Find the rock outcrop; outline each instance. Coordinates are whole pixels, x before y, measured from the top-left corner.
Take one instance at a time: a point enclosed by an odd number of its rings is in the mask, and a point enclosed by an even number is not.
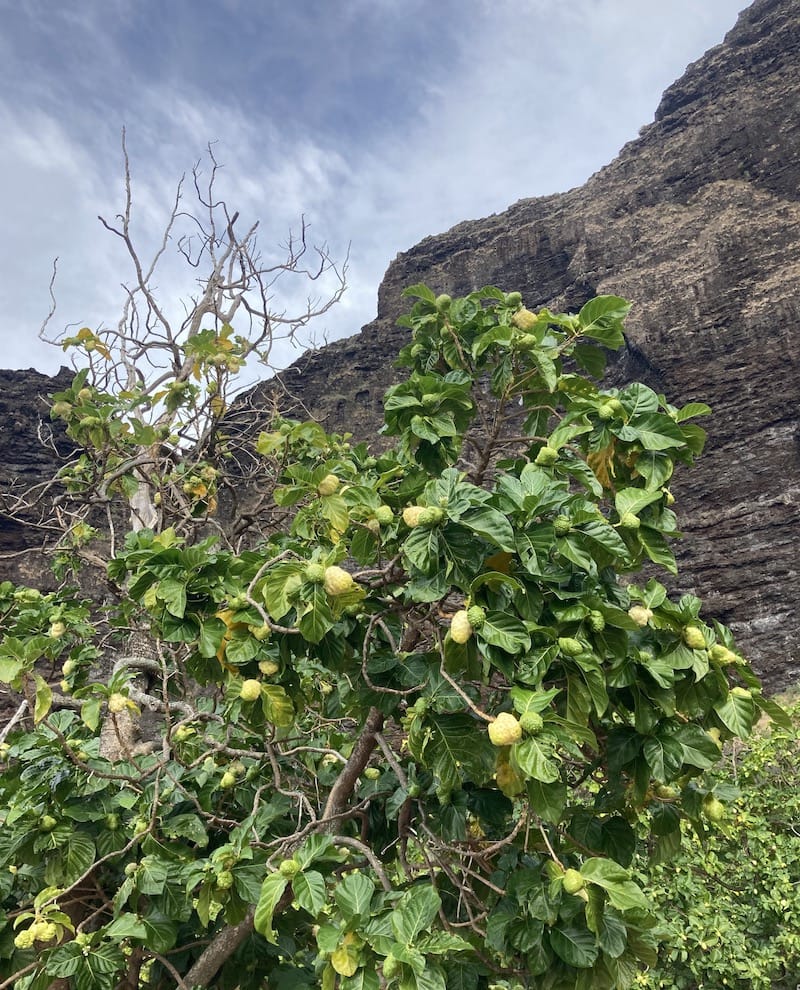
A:
[[[34,503],[36,489],[55,475],[63,458],[73,447],[61,430],[53,430],[50,426],[46,396],[71,384],[74,373],[63,367],[57,376],[51,377],[31,369],[23,371],[0,371],[0,488],[4,504],[13,503],[15,494],[34,493]],[[44,534],[26,525],[24,520],[38,514],[35,509],[23,515],[23,520],[5,515],[0,506],[0,580],[9,579],[42,587],[47,583],[43,560],[34,550],[43,542]]]
[[[626,351],[610,370],[612,379],[640,378],[678,403],[701,399],[712,404],[707,451],[695,469],[674,484],[685,540],[680,556],[682,588],[701,591],[709,613],[731,624],[757,668],[773,688],[800,677],[800,625],[794,603],[800,593],[797,563],[800,514],[800,383],[795,346],[800,309],[800,4],[795,0],[755,0],[721,44],[691,66],[664,95],[652,123],[609,164],[583,186],[561,195],[521,201],[500,215],[462,224],[399,255],[388,269],[378,294],[378,318],[355,336],[306,357],[284,375],[288,388],[329,428],[368,436],[380,425],[382,396],[395,377],[390,358],[406,340],[394,320],[407,308],[400,292],[421,280],[438,292],[462,294],[486,284],[522,291],[529,308],[576,309],[596,293],[615,293],[633,300]]]

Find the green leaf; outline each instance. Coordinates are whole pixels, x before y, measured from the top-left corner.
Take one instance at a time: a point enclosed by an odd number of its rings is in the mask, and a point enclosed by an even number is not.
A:
[[[510,523],[504,514],[490,507],[484,506],[466,511],[459,520],[461,524],[476,533],[488,542],[505,551],[512,552],[514,548],[514,533]]]
[[[732,733],[741,738],[747,737],[750,733],[755,720],[756,710],[755,704],[752,698],[741,698],[729,693],[724,701],[715,705],[714,710],[722,722]]]
[[[318,644],[334,624],[334,618],[323,587],[315,585],[309,600],[305,602],[300,610],[297,625],[304,639],[308,642]]]
[[[300,872],[292,879],[292,888],[295,899],[302,908],[314,917],[318,915],[327,901],[325,882],[321,874],[312,870],[307,872]]]
[[[435,303],[436,297],[429,287],[422,283],[418,283],[403,290],[402,297],[409,297],[418,298],[431,303]]]
[[[441,906],[441,899],[437,891],[430,885],[421,886],[417,885],[404,893],[398,902],[391,915],[392,928],[398,941],[407,944],[413,943],[419,933],[430,926],[436,917]]]
[[[73,883],[89,869],[94,861],[96,853],[94,842],[90,836],[80,831],[75,831],[70,833],[65,846],[59,852],[63,868],[64,886]]]
[[[10,684],[22,673],[26,666],[25,660],[5,656],[0,658],[0,682]]]
[[[341,978],[341,986],[342,990],[379,990],[380,984],[379,978],[376,971],[363,966],[356,971],[353,976]]]
[[[637,488],[626,488],[617,492],[615,496],[615,508],[620,516],[630,513],[637,514],[644,508],[661,498],[661,491],[652,492]]]
[[[476,720],[466,715],[435,715],[426,721],[426,732],[421,748],[413,753],[433,772],[438,786],[451,790],[461,787],[462,772],[475,780],[488,775],[494,761],[494,750],[485,733],[479,731]],[[409,745],[415,747],[415,743],[409,738]]]
[[[717,745],[699,725],[688,724],[679,728],[673,737],[681,746],[683,750],[683,762],[700,769],[707,769],[719,762],[720,754]]]
[[[619,438],[627,442],[638,442],[647,450],[661,450],[684,447],[686,443],[683,431],[672,419],[664,415],[655,413],[639,417],[617,431]]]
[[[263,882],[259,899],[254,916],[254,924],[255,930],[273,944],[277,944],[277,933],[272,927],[272,921],[275,910],[283,895],[288,884],[288,879],[276,871],[267,875]]]
[[[524,624],[517,618],[507,613],[495,611],[491,611],[487,613],[483,626],[477,633],[478,638],[513,655],[526,652],[530,649],[530,637]]]
[[[674,779],[680,771],[683,759],[684,751],[682,745],[673,737],[667,736],[658,738],[651,737],[646,739],[643,745],[643,753],[655,778],[662,781]]]
[[[102,700],[96,698],[88,700],[82,704],[80,712],[81,720],[92,732],[96,731],[99,725],[102,706]]]
[[[545,783],[537,779],[532,779],[527,784],[527,792],[531,807],[538,816],[545,821],[555,824],[560,823],[567,799],[567,786],[560,782]]]
[[[696,402],[692,402],[680,408],[676,414],[676,421],[680,423],[686,420],[697,416],[708,415],[712,413],[711,407],[704,403]]]
[[[521,773],[527,778],[551,784],[559,778],[558,765],[552,760],[553,752],[552,747],[542,745],[536,737],[530,737],[513,745],[511,752],[512,765],[515,764]]]
[[[104,935],[120,941],[127,938],[134,938],[144,940],[147,936],[147,931],[143,922],[137,915],[125,912],[111,922],[104,930]]]
[[[279,727],[288,727],[294,724],[295,718],[294,707],[290,698],[286,692],[281,686],[268,683],[262,683],[261,690],[261,701],[265,718],[273,724]]]
[[[355,923],[366,923],[370,916],[370,905],[375,889],[374,884],[370,878],[361,873],[352,873],[339,882],[334,891],[334,898],[345,920],[346,926]]]
[[[605,953],[613,958],[617,958],[622,955],[627,945],[627,930],[623,921],[613,909],[607,909],[602,916],[597,934],[600,946]]]
[[[597,958],[599,951],[594,935],[586,929],[581,929],[569,926],[551,928],[549,937],[551,946],[556,955],[569,965],[578,968],[589,968],[593,966]]]
[[[613,906],[621,911],[635,909],[645,911],[649,911],[649,904],[641,890],[630,878],[630,872],[609,859],[593,858],[588,860],[581,866],[580,873],[584,879],[605,889]]]
[[[440,537],[438,529],[430,529],[423,527],[414,528],[402,547],[404,555],[412,567],[424,574],[429,575],[438,570],[440,566]]]

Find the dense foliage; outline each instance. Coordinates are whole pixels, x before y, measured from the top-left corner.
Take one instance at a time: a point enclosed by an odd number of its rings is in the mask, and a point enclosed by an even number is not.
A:
[[[131,348],[119,353],[115,336],[81,332],[64,342],[92,360],[52,407],[82,450],[62,469],[64,535],[56,550],[59,592],[0,585],[0,676],[26,697],[30,721],[8,735],[0,791],[1,988],[181,986],[435,990],[526,984],[546,988],[627,988],[656,959],[656,917],[631,868],[644,846],[664,860],[677,852],[685,823],[706,839],[722,826],[725,792],[708,776],[726,739],[747,735],[762,710],[777,716],[725,626],[704,620],[691,594],[673,602],[657,579],[633,583],[644,564],[676,571],[669,541],[678,534],[669,483],[676,463],[691,464],[705,437],[691,420],[709,411],[699,402],[678,409],[641,383],[606,391],[597,385],[606,350],[621,347],[627,304],[617,297],[598,297],[573,316],[525,309],[519,294],[488,288],[456,301],[416,285],[401,362],[409,377],[386,394],[386,436],[395,443],[381,454],[279,415],[249,450],[226,423],[226,390],[251,351],[228,325],[188,324],[183,335],[140,341],[141,363],[162,347],[168,362],[155,384],[143,363],[130,375]],[[247,486],[263,509],[255,536],[226,502]],[[87,565],[106,580],[104,600],[89,603],[69,583]],[[121,538],[115,502],[131,509],[131,530]]]
[[[640,985],[649,988],[663,988],[728,987],[743,990],[795,990],[800,970],[800,706],[792,707],[793,726],[755,732],[745,747],[732,746],[719,773],[718,791],[734,800],[721,826],[702,842],[690,836],[684,849],[672,860],[648,870],[645,881],[655,903],[665,941],[657,966]]]

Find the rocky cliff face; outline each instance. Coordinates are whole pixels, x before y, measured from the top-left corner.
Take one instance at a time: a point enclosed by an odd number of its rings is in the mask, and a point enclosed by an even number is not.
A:
[[[378,318],[354,337],[307,355],[282,376],[301,416],[311,413],[330,429],[372,438],[381,423],[384,390],[397,378],[391,359],[406,338],[394,321],[407,308],[400,295],[405,286],[424,280],[437,292],[462,294],[489,283],[521,292],[530,308],[576,309],[596,293],[614,293],[633,299],[626,350],[610,370],[611,379],[640,378],[678,403],[704,399],[713,406],[707,451],[693,472],[681,475],[673,487],[685,538],[679,587],[702,593],[709,613],[733,625],[741,644],[772,688],[800,678],[800,624],[794,604],[800,590],[797,566],[800,505],[800,385],[795,348],[800,312],[800,5],[799,0],[756,0],[721,44],[697,62],[664,95],[653,122],[608,165],[584,185],[565,194],[521,201],[500,215],[462,224],[439,236],[428,238],[393,261],[378,292]],[[35,396],[60,386],[33,373],[2,373],[0,475],[34,476],[48,465],[37,463],[34,444]],[[24,535],[0,522],[0,550],[24,546]],[[248,396],[249,410],[267,404],[275,386],[265,383]]]
[[[381,397],[395,377],[390,361],[406,335],[393,324],[406,307],[400,295],[404,287],[424,280],[438,293],[462,294],[487,284],[522,291],[527,306],[575,309],[597,293],[615,293],[633,300],[626,352],[610,371],[612,379],[640,378],[678,403],[701,399],[712,404],[707,451],[692,473],[682,475],[674,486],[686,544],[680,555],[682,589],[701,592],[710,613],[731,624],[760,672],[772,687],[800,678],[800,625],[794,603],[800,592],[797,564],[800,511],[800,382],[795,349],[800,310],[800,4],[797,0],[756,0],[721,44],[697,62],[664,95],[653,122],[607,166],[584,185],[565,194],[521,201],[500,215],[461,224],[439,236],[428,238],[392,262],[378,293],[378,318],[355,336],[305,358],[285,375],[287,386],[328,428],[370,437],[381,422]]]
[[[46,396],[65,387],[72,381],[73,373],[64,367],[56,377],[46,376],[32,369],[25,371],[0,371],[0,491],[11,496],[16,492],[35,491],[36,486],[51,478],[58,469],[61,457],[67,455],[72,446],[62,432],[53,433],[50,426]],[[44,535],[27,527],[22,522],[8,517],[0,511],[0,580],[10,579],[20,583],[29,583],[42,587],[47,580],[42,561],[34,551],[41,542]]]

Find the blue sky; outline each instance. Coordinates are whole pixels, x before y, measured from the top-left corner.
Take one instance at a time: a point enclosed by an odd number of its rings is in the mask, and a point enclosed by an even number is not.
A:
[[[733,26],[743,0],[447,0],[10,0],[0,0],[2,80],[0,87],[0,206],[4,235],[0,243],[0,366],[56,371],[64,355],[36,340],[49,306],[48,286],[53,258],[59,256],[57,325],[113,325],[119,317],[128,270],[119,244],[101,229],[96,217],[115,215],[122,207],[121,130],[125,125],[133,175],[136,230],[145,248],[153,245],[172,203],[176,182],[200,158],[209,141],[223,166],[221,192],[245,220],[261,219],[261,245],[282,243],[304,213],[314,239],[326,242],[335,258],[350,252],[349,288],[342,302],[310,329],[317,343],[354,333],[375,316],[377,285],[393,256],[459,222],[501,211],[520,198],[560,192],[582,183],[650,122],[663,90]],[[158,277],[161,294],[176,302],[190,283],[171,250]],[[287,346],[276,353],[278,363],[290,363],[299,353]]]

